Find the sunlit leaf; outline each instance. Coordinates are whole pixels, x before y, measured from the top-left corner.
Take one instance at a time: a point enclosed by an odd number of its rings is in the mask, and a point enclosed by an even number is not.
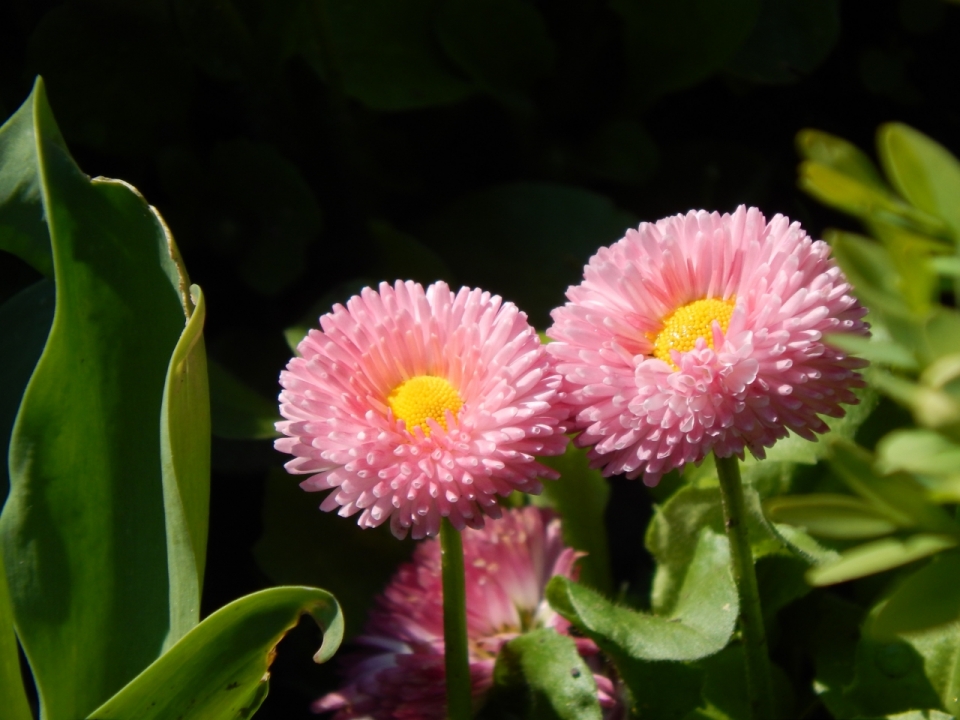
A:
[[[339,647],[343,631],[343,617],[335,597],[323,590],[306,587],[278,587],[245,596],[220,609],[201,623],[115,695],[89,715],[89,720],[167,720],[173,718],[185,720],[232,720],[243,717],[251,717],[266,695],[270,667],[277,644],[297,623],[301,615],[310,614],[323,631],[323,642],[314,659],[317,663],[327,661]]]
[[[901,566],[957,546],[960,542],[957,538],[944,535],[918,534],[904,539],[898,538],[886,538],[868,543],[842,553],[838,559],[813,568],[807,572],[807,577],[811,584],[818,586],[830,585],[870,575]]]
[[[826,342],[840,349],[868,360],[872,363],[878,363],[900,369],[911,370],[918,369],[917,361],[910,349],[893,341],[878,339],[874,337],[868,338],[846,334],[831,334],[824,337]]]
[[[939,475],[960,473],[960,446],[936,432],[920,429],[904,429],[892,432],[881,439],[877,446],[877,465],[883,472],[888,473],[900,470],[914,473]]]
[[[854,497],[844,495],[811,494],[805,495],[773,498],[765,503],[765,509],[769,518],[776,522],[800,526],[814,535],[831,538],[850,539],[871,538],[889,534],[898,530],[898,525],[887,516],[869,504]]]
[[[701,534],[675,604],[666,615],[653,615],[634,611],[611,602],[593,590],[559,576],[552,579],[546,589],[550,605],[606,650],[638,660],[693,660],[716,653],[727,644],[733,632],[739,608],[736,589],[729,569],[729,551],[725,537],[704,528]]]
[[[162,223],[139,194],[124,182],[88,179],[73,162],[58,133],[40,82],[27,103],[33,106],[36,161],[42,178],[43,206],[50,230],[57,286],[54,321],[47,344],[24,395],[10,445],[11,494],[0,519],[4,557],[18,633],[34,672],[45,720],[76,720],[103,702],[157,657],[169,630],[168,582],[160,455],[161,403],[169,359],[185,325],[179,275]]]
[[[888,637],[897,634],[924,630],[960,619],[960,554],[953,552],[944,552],[933,558],[929,564],[901,581],[893,593],[872,617],[868,631],[880,638]]]
[[[503,686],[526,686],[529,706],[525,717],[534,720],[601,720],[601,711],[597,697],[597,688],[590,669],[579,654],[574,641],[550,628],[542,628],[519,636],[505,645],[498,655],[494,672],[494,683]]]
[[[843,139],[821,131],[812,129],[806,129],[799,132],[796,137],[796,143],[799,154],[805,159],[827,167],[862,184],[888,195],[891,190],[881,176],[879,171],[868,155],[851,143]]]
[[[206,356],[202,332],[206,316],[204,296],[195,284],[192,288],[194,308],[170,359],[164,390],[160,437],[168,572],[170,587],[170,630],[164,645],[168,648],[199,622],[208,535],[210,483],[210,408]]]

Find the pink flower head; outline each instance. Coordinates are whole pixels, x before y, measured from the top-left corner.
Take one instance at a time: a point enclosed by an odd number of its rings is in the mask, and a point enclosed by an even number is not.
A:
[[[591,461],[608,475],[624,473],[654,486],[663,474],[686,463],[701,461],[711,449],[718,457],[743,456],[745,446],[758,458],[789,430],[811,440],[828,429],[820,415],[843,416],[841,404],[858,402],[850,388],[864,385],[856,370],[866,364],[822,342],[824,333],[868,334],[864,309],[850,293],[850,287],[824,242],[811,240],[799,225],[778,214],[768,223],[758,209],[741,206],[732,215],[695,211],[640,225],[610,247],[601,248],[586,266],[584,282],[567,290],[568,303],[554,310],[548,348],[564,378],[563,395],[575,415],[578,447],[591,447]]]
[[[446,716],[442,583],[440,544],[435,538],[417,546],[413,560],[400,568],[378,600],[363,635],[355,641],[364,649],[360,654],[344,659],[346,686],[317,700],[312,707],[315,712],[338,711],[333,720],[371,719],[443,720]],[[492,687],[495,657],[504,644],[526,630],[549,626],[566,635],[570,625],[550,608],[542,596],[548,580],[556,574],[575,579],[576,552],[562,544],[560,521],[548,511],[530,507],[510,511],[481,530],[466,531],[463,537],[470,670],[475,704],[482,702],[484,693]],[[608,678],[595,674],[601,705],[613,706],[614,686]],[[590,639],[576,638],[580,653],[592,660],[598,651]]]
[[[560,380],[535,331],[515,305],[489,293],[463,288],[455,294],[441,281],[425,289],[415,282],[397,282],[393,287],[383,282],[378,291],[368,288],[320,318],[321,330],[311,330],[281,376],[280,412],[285,419],[276,428],[287,436],[276,441],[276,449],[296,456],[284,466],[291,472],[312,475],[300,485],[308,491],[333,490],[319,507],[327,512],[339,506],[342,517],[360,512],[359,525],[376,527],[390,517],[393,534],[402,539],[412,527],[414,538],[437,535],[441,517],[448,517],[456,529],[483,527],[484,516],[500,517],[495,495],[508,495],[513,489],[536,494],[542,489],[537,477],[555,479],[558,474],[535,461],[534,456],[563,454],[566,411],[557,401]]]

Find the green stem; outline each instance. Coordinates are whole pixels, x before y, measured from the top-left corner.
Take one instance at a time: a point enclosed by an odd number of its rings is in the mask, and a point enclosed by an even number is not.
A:
[[[467,639],[465,579],[461,533],[455,529],[447,518],[443,518],[440,531],[444,612],[444,633],[447,703],[449,720],[469,720],[472,716],[472,698]]]
[[[746,521],[746,511],[738,461],[736,457],[723,458],[715,457],[720,485],[726,532],[730,547],[733,575],[738,590],[740,609],[740,625],[745,657],[748,695],[753,720],[766,720],[776,717],[769,660],[763,619],[756,577]]]

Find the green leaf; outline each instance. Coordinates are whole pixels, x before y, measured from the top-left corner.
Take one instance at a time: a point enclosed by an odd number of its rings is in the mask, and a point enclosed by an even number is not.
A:
[[[597,697],[597,689],[592,672],[578,652],[575,642],[569,637],[561,635],[551,628],[542,628],[519,636],[503,646],[497,658],[494,670],[494,681],[497,685],[509,687],[526,686],[529,694],[529,708],[525,716],[529,720],[601,720],[601,711]]]
[[[918,369],[917,361],[912,351],[902,345],[891,340],[878,339],[875,335],[869,338],[847,334],[829,334],[824,337],[825,342],[848,353],[854,354],[871,362],[905,370],[914,370]]]
[[[258,565],[273,582],[284,584],[324,584],[338,599],[345,612],[348,637],[359,633],[376,594],[382,591],[400,563],[408,560],[415,544],[411,540],[399,541],[391,534],[387,525],[371,529],[363,529],[333,513],[322,512],[318,508],[320,500],[316,494],[303,491],[299,486],[297,478],[288,474],[281,468],[273,468],[267,476],[262,517],[263,533],[252,550]]]
[[[519,183],[492,187],[459,199],[429,220],[419,234],[449,265],[463,283],[497,293],[526,311],[535,327],[547,327],[551,309],[562,303],[567,287],[581,281],[584,264],[597,248],[621,238],[628,228],[636,226],[636,218],[618,208],[607,198],[579,188],[543,183]],[[536,281],[532,281],[531,268],[536,268]]]
[[[278,437],[274,424],[280,419],[277,403],[268,400],[252,389],[220,364],[211,358],[207,360],[209,374],[210,414],[213,434],[221,438],[241,440],[265,439]]]
[[[806,129],[799,132],[796,137],[797,149],[802,158],[831,169],[860,183],[885,194],[890,194],[890,189],[881,176],[879,171],[869,156],[854,145],[843,139],[818,130]]]
[[[880,127],[877,138],[877,147],[881,162],[887,175],[897,191],[913,205],[930,214],[941,218],[951,229],[954,240],[960,242],[960,206],[956,200],[960,195],[960,164],[954,156],[941,145],[913,128],[900,123],[889,123]]]
[[[5,349],[0,355],[0,442],[5,451],[2,456],[5,460],[14,423],[25,389],[44,348],[53,318],[55,298],[55,286],[51,280],[44,279],[20,292],[0,307],[0,338]],[[8,464],[0,461],[0,498],[6,499],[9,488]],[[0,171],[0,183],[4,175]]]
[[[14,621],[7,582],[6,575],[3,571],[3,560],[0,556],[0,696],[3,700],[5,719],[10,720],[34,720],[27,698],[22,679],[18,647],[14,626]]]
[[[449,69],[433,35],[434,9],[436,4],[431,0],[409,0],[401,4],[390,0],[370,0],[360,3],[349,0],[330,0],[318,6],[324,34],[322,41],[327,43],[344,92],[375,110],[397,111],[453,103],[466,98],[473,90],[472,86]]]
[[[438,39],[446,53],[465,73],[482,87],[491,89],[506,88],[523,88],[549,73],[553,64],[556,51],[543,19],[536,7],[521,0],[447,0],[441,5],[436,24]]]
[[[895,590],[872,617],[867,631],[879,638],[886,638],[896,634],[925,630],[960,619],[960,552],[944,552],[934,557],[929,564],[901,581]]]
[[[191,287],[194,309],[170,359],[165,383],[161,416],[161,454],[168,571],[170,587],[170,630],[164,645],[167,649],[199,622],[201,593],[203,586],[209,518],[210,474],[210,408],[206,356],[202,331],[205,320],[205,302],[201,289],[195,285]]]
[[[751,717],[744,666],[745,661],[742,646],[735,643],[719,653],[696,663],[704,670],[705,680],[702,691],[703,703],[698,711],[688,716],[686,720],[740,720]],[[774,694],[778,712],[777,717],[786,718],[796,717],[791,706],[793,702],[792,691],[789,682],[777,666],[773,665]]]
[[[819,66],[829,54],[839,37],[840,25],[840,14],[837,0],[780,0],[776,2],[765,2],[761,7],[760,14],[752,33],[726,67],[727,71],[754,82],[768,84],[784,84],[796,82]]]
[[[245,596],[223,607],[207,618],[109,700],[88,715],[89,720],[166,720],[172,718],[183,720],[228,720],[251,717],[266,695],[270,666],[277,644],[305,613],[309,613],[324,631],[322,646],[313,659],[324,663],[335,653],[342,639],[343,617],[334,596],[323,590],[306,587],[276,587]]]
[[[168,362],[184,327],[184,311],[178,290],[181,279],[161,220],[134,189],[118,180],[89,180],[74,164],[57,130],[40,81],[27,102],[35,107],[34,138],[43,195],[43,206],[50,230],[57,287],[54,321],[44,352],[26,389],[10,445],[11,493],[0,519],[0,535],[18,634],[34,672],[45,720],[76,720],[103,702],[157,657],[169,630],[168,584],[160,452],[161,404]]]
[[[882,438],[877,445],[877,467],[881,472],[888,473],[903,471],[920,474],[947,475],[960,473],[960,446],[934,431],[921,429],[903,429],[891,432]]]
[[[544,482],[543,496],[561,514],[564,540],[566,545],[588,554],[579,561],[581,581],[608,595],[613,591],[604,514],[610,491],[607,482],[599,471],[590,469],[586,451],[576,448],[570,442],[564,455],[540,458],[542,462],[561,473],[560,480]]]
[[[704,80],[724,67],[750,35],[760,14],[761,3],[756,0],[734,0],[726,3],[708,0],[611,0],[610,7],[622,20],[627,61],[633,84],[643,96],[650,98],[691,86]]]
[[[802,527],[813,535],[841,539],[860,539],[877,537],[895,532],[899,527],[891,518],[864,501],[849,496],[828,494],[811,494],[796,496],[775,498],[764,503],[767,516],[773,521]]]
[[[900,277],[895,264],[886,249],[880,245],[867,239],[852,233],[833,231],[827,235],[836,260],[855,289],[855,292],[871,309],[903,317],[911,317],[911,312],[900,292]]]
[[[918,534],[905,538],[886,538],[862,545],[842,553],[838,559],[813,568],[807,572],[808,581],[815,586],[826,586],[874,574],[902,566],[915,561],[957,546],[960,542],[957,538],[944,535],[924,534]]]
[[[40,95],[34,94],[0,128],[0,228],[0,248],[17,256],[48,277],[53,276],[53,263],[48,232],[42,205],[42,178],[36,154],[37,104]],[[62,138],[56,138],[57,142],[62,143]]]
[[[860,714],[853,702],[844,696],[844,690],[853,680],[859,630],[864,612],[861,608],[830,593],[818,593],[813,596],[815,602],[814,610],[817,621],[812,637],[813,657],[815,667],[814,690],[834,718],[858,717]]]
[[[704,527],[675,604],[666,615],[653,615],[637,612],[610,602],[591,589],[559,576],[552,579],[547,588],[547,597],[552,607],[596,642],[602,649],[639,660],[694,660],[716,653],[726,645],[732,635],[738,612],[737,592],[729,569],[729,550],[725,538]]]

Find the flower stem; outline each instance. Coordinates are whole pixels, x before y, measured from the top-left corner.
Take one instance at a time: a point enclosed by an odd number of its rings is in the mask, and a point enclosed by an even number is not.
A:
[[[733,576],[738,590],[740,609],[740,623],[745,659],[748,697],[753,720],[765,720],[776,717],[772,687],[771,670],[756,576],[746,521],[746,510],[738,461],[736,457],[722,458],[714,457],[719,478],[726,532],[730,547]]]
[[[446,518],[442,518],[440,534],[442,566],[446,684],[448,720],[470,720],[472,713],[471,681],[468,656],[466,614],[465,577],[461,535]]]

